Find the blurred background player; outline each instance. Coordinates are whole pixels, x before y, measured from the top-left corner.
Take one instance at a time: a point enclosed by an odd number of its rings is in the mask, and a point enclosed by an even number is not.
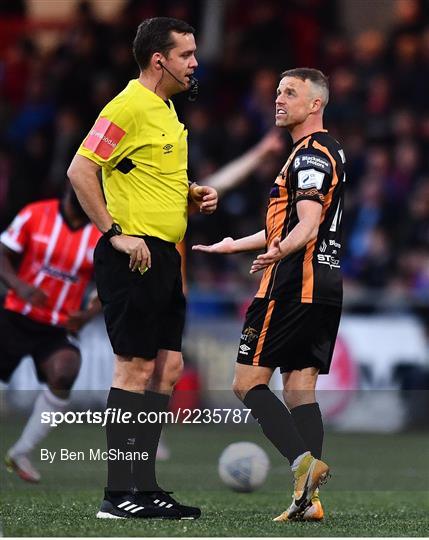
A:
[[[93,276],[93,251],[100,235],[84,213],[72,189],[67,188],[62,200],[55,199],[29,204],[20,211],[11,224],[0,236],[0,278],[9,289],[3,305],[0,309],[0,380],[7,382],[25,355],[32,356],[39,381],[47,383],[36,400],[30,417],[20,437],[8,451],[5,460],[8,471],[14,471],[24,480],[37,483],[41,477],[30,461],[30,453],[47,435],[51,429],[49,424],[41,423],[41,411],[65,411],[69,405],[69,394],[80,368],[80,354],[76,332],[101,310],[98,300],[94,295],[86,309],[82,309],[82,302],[89,283]]]
[[[294,144],[291,153],[271,189],[267,211],[265,229],[253,235],[235,240],[229,237],[211,246],[196,245],[194,249],[214,253],[232,253],[267,249],[253,261],[250,273],[265,270],[258,291],[247,312],[239,348],[233,386],[235,393],[252,412],[266,436],[290,463],[295,479],[293,502],[275,521],[298,519],[323,519],[323,512],[317,489],[329,472],[328,466],[320,460],[323,442],[323,423],[315,392],[318,373],[329,373],[340,318],[342,301],[342,278],[340,269],[341,227],[345,157],[342,149],[323,127],[323,112],[329,100],[328,80],[323,73],[314,69],[303,68],[285,71],[279,84],[276,102],[276,125],[290,131]],[[277,366],[282,371],[286,408],[267,386]]]

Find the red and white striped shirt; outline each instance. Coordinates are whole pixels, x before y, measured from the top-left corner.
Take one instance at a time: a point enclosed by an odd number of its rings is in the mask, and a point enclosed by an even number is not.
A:
[[[26,315],[36,321],[52,325],[64,325],[70,313],[80,310],[84,293],[93,273],[93,252],[101,233],[90,223],[75,230],[71,229],[63,217],[59,200],[47,200],[29,204],[20,211],[7,230],[1,234],[0,241],[11,250],[23,254],[17,275],[21,280],[44,291],[49,299],[43,307],[35,307],[18,296],[13,290],[9,290],[5,300],[4,308]]]

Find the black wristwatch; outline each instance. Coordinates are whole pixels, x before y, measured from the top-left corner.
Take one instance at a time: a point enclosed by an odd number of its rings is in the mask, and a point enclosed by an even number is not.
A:
[[[106,240],[110,240],[113,236],[117,236],[122,234],[122,230],[121,226],[117,223],[112,223],[112,225],[110,229],[104,233],[103,232],[103,236]]]

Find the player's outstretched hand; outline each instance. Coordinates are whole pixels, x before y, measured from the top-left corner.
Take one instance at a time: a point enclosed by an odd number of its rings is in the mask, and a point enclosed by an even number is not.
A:
[[[192,200],[199,208],[200,212],[207,215],[212,214],[216,210],[218,201],[218,196],[217,192],[214,187],[208,186],[201,186],[194,184],[196,185],[191,185],[189,193]]]
[[[226,254],[234,253],[234,240],[230,237],[226,237],[221,241],[217,243],[210,245],[196,245],[192,246],[192,250],[205,252],[209,253]]]
[[[30,285],[22,281],[16,289],[17,294],[24,300],[36,307],[42,307],[47,303],[48,297],[46,293],[41,289]]]
[[[129,255],[130,257],[129,267],[133,272],[138,270],[143,274],[147,269],[151,268],[151,254],[144,240],[141,238],[129,236],[122,234],[123,235],[113,236],[110,240],[114,248]]]
[[[273,239],[273,241],[270,246],[266,253],[259,255],[253,262],[250,271],[251,274],[255,273],[262,270],[266,268],[272,264],[282,259],[284,255],[281,250],[280,245],[281,240],[278,237]]]

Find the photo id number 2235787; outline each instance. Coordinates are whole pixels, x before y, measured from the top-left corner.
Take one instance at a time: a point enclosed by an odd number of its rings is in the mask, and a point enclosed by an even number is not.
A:
[[[196,408],[197,409],[184,408],[180,410],[180,420],[182,423],[203,424],[218,424],[231,422],[236,424],[241,423],[247,423],[251,412],[250,409],[215,408],[213,409],[206,408],[202,409]]]

